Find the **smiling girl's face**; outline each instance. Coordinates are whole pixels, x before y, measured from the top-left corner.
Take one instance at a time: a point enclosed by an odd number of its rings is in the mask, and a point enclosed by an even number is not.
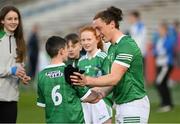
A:
[[[9,11],[6,15],[2,21],[1,19],[1,23],[4,25],[4,29],[9,32],[13,33],[16,29],[18,27],[19,21],[18,14],[17,13],[13,11]]]
[[[97,49],[98,40],[94,33],[94,32],[88,30],[84,30],[86,31],[81,32],[80,37],[82,46],[85,50],[86,51],[89,53],[91,53]]]

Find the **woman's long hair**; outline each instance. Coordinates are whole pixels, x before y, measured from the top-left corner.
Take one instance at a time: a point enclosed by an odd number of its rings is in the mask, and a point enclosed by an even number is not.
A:
[[[11,11],[13,11],[17,13],[18,15],[19,23],[15,31],[14,32],[14,36],[16,40],[17,49],[16,50],[17,55],[16,59],[17,60],[15,61],[20,63],[24,61],[25,59],[26,51],[26,47],[24,38],[23,33],[22,21],[21,16],[19,11],[16,7],[8,5],[8,6],[3,7],[0,12],[0,21],[4,20],[6,15]],[[0,29],[4,29],[4,26],[1,22],[0,25]]]

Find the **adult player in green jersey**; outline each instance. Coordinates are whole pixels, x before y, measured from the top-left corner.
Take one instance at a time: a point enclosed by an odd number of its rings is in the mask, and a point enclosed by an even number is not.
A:
[[[97,94],[93,91],[89,90],[89,88],[85,87],[74,87],[65,81],[64,74],[65,64],[63,63],[67,58],[67,47],[66,42],[65,40],[61,38],[56,36],[51,36],[47,41],[46,46],[46,50],[48,54],[51,58],[51,64],[49,65],[43,70],[38,74],[38,92],[37,105],[45,108],[46,122],[49,123],[84,123],[83,111],[82,110],[81,100],[85,102],[91,101],[96,99],[97,98]]]
[[[119,23],[122,19],[122,11],[118,8],[114,7],[110,7],[105,10],[98,13],[94,18],[93,25],[96,30],[100,33],[104,41],[110,41],[111,45],[108,51],[108,58],[110,63],[106,66],[110,66],[111,70],[110,70],[109,74],[95,78],[82,75],[78,73],[73,73],[77,76],[71,76],[71,79],[74,83],[74,85],[80,85],[97,86],[101,87],[106,86],[113,86],[113,99],[116,106],[116,123],[148,123],[150,108],[149,101],[144,88],[143,69],[143,65],[142,56],[140,50],[134,40],[129,36],[125,36],[119,29]],[[104,90],[102,91],[106,91],[108,89]]]
[[[78,35],[74,33],[71,33],[65,36],[65,40],[67,41],[68,55],[68,60],[66,62],[67,65],[71,64],[73,67],[77,67],[77,64],[79,59],[81,55],[80,53],[82,49],[82,47],[80,43],[80,40]]]
[[[100,76],[105,73],[105,70],[103,70],[103,64],[105,59],[107,55],[106,53],[102,51],[103,47],[103,44],[96,32],[96,30],[91,26],[84,26],[80,31],[80,36],[81,44],[85,51],[86,51],[86,55],[82,56],[79,60],[78,65],[79,69],[84,70],[85,70],[85,75],[96,77]],[[108,105],[104,100],[100,100],[99,102],[94,104],[88,103],[82,103],[85,120],[86,123],[96,123],[100,124],[107,123],[111,123],[112,114],[112,110],[111,106],[113,105]],[[97,91],[97,88],[96,89]]]

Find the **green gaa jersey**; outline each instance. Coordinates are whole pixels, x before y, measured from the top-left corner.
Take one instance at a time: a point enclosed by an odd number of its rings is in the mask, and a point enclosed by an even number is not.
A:
[[[80,59],[73,59],[67,58],[69,59],[65,62],[67,66],[68,65],[72,65],[73,67],[77,67],[78,61]]]
[[[74,88],[68,83],[65,80],[63,71],[64,73],[65,64],[63,63],[64,64],[54,65],[50,65],[38,74],[38,92],[37,105],[43,107],[45,107],[46,121],[48,123],[84,123],[83,110],[82,112],[81,100],[85,99],[91,92],[88,87],[79,87],[73,86]]]
[[[78,65],[79,69],[84,70],[85,70],[85,75],[92,76],[92,77],[96,77],[100,76],[104,73],[105,73],[103,69],[102,71],[102,67],[105,57],[108,55],[104,52],[100,52],[102,51],[99,49],[98,50],[92,58],[88,57],[88,55],[87,54],[83,56],[79,59]]]
[[[145,96],[146,94],[144,87],[143,70],[143,63],[142,56],[140,50],[134,40],[129,36],[122,35],[118,40],[117,40],[115,44],[111,44],[110,48],[108,50],[108,56],[107,58],[108,60],[106,64],[109,71],[113,63],[115,63],[119,64],[128,68],[128,69],[116,86],[114,86],[113,91],[113,98],[116,104],[120,104],[129,102],[134,100],[139,99]]]
[[[99,48],[98,50],[92,58],[88,57],[88,55],[87,54],[83,56],[79,59],[78,65],[79,69],[84,70],[85,70],[85,75],[91,76],[93,77],[97,77],[107,74],[107,72],[108,72],[106,67],[104,67],[104,64],[107,57],[107,55],[104,51],[103,53]],[[104,98],[104,100],[106,103],[107,104],[110,106],[114,105],[113,104],[112,99],[112,94],[108,95],[108,96]]]

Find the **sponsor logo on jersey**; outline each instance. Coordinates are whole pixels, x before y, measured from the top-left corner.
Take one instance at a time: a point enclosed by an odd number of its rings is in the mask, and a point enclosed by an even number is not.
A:
[[[55,71],[47,72],[48,73],[44,74],[50,78],[54,78],[61,77],[63,76],[63,73],[58,70],[59,71]]]

